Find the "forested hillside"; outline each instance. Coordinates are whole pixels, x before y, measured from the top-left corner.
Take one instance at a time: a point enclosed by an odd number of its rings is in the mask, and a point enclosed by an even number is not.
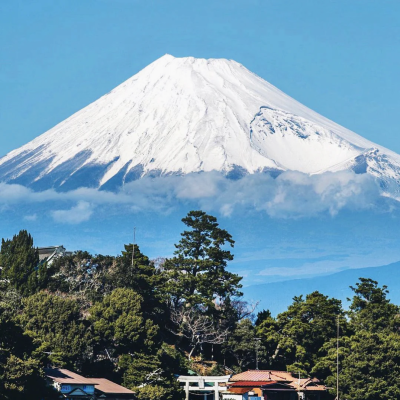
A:
[[[83,251],[56,259],[53,263],[39,262],[39,253],[28,231],[21,231],[11,239],[2,239],[0,256],[0,399],[27,399],[58,398],[46,388],[42,368],[49,364],[70,368],[89,377],[102,376],[135,390],[139,399],[176,400],[182,398],[174,374],[187,374],[189,370],[204,374],[221,374],[255,368],[257,354],[260,369],[283,369],[298,373],[302,376],[315,375],[333,388],[336,380],[336,339],[338,321],[340,335],[339,348],[341,397],[351,400],[391,399],[400,397],[400,358],[399,307],[389,302],[387,288],[370,279],[362,278],[355,284],[350,309],[345,312],[340,301],[315,291],[304,297],[295,297],[286,311],[274,318],[268,310],[258,310],[255,304],[248,304],[241,296],[241,277],[229,272],[228,264],[233,258],[234,240],[228,232],[219,226],[216,218],[201,211],[192,211],[183,219],[184,229],[173,258],[152,260],[142,253],[138,245],[126,244],[120,256],[92,255]]]

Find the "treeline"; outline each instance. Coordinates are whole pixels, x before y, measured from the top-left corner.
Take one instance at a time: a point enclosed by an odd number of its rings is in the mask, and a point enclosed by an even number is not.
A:
[[[69,368],[89,377],[105,377],[136,391],[139,399],[177,400],[183,397],[173,374],[187,374],[189,369],[204,374],[223,374],[255,368],[257,354],[259,368],[289,370],[304,377],[315,375],[331,387],[330,392],[335,396],[337,331],[338,321],[340,329],[339,353],[341,398],[351,400],[400,399],[400,358],[399,307],[389,302],[387,288],[370,279],[361,279],[352,289],[354,293],[349,310],[345,311],[340,301],[317,292],[295,298],[287,310],[275,317],[265,310],[255,313],[254,305],[247,304],[241,297],[241,278],[227,270],[227,263],[233,259],[230,249],[235,245],[231,235],[219,226],[216,218],[201,211],[192,211],[182,220],[186,227],[171,259],[148,260],[137,245],[126,245],[120,256],[112,257],[79,252],[57,259],[53,263],[39,262],[38,252],[29,233],[24,230],[9,240],[2,240],[0,257],[0,399],[48,399],[57,398],[45,385],[43,367],[49,364]]]

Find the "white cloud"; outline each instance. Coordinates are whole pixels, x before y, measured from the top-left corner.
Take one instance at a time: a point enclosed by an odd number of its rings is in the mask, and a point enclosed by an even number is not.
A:
[[[88,221],[93,213],[93,208],[91,204],[85,201],[79,201],[77,205],[69,209],[65,210],[56,210],[51,212],[51,215],[55,222],[71,224],[78,224],[85,221]]]
[[[288,171],[274,179],[268,176],[259,174],[251,175],[237,181],[228,181],[224,183],[222,188],[212,200],[206,198],[200,200],[204,207],[214,208],[219,206],[219,211],[228,216],[238,207],[243,206],[252,208],[259,211],[264,211],[271,217],[283,218],[312,216],[322,213],[337,214],[342,208],[361,209],[371,208],[380,197],[379,187],[373,178],[368,175],[358,175],[349,171],[308,176],[298,172]]]
[[[379,186],[372,176],[366,174],[358,175],[349,171],[311,175],[290,171],[281,174],[275,179],[267,175],[259,174],[249,175],[236,181],[227,179],[219,173],[215,172],[155,178],[146,178],[129,183],[118,192],[99,191],[95,189],[83,188],[67,192],[58,192],[52,189],[40,192],[35,192],[23,186],[0,183],[0,207],[23,203],[52,203],[60,207],[60,201],[69,209],[59,209],[52,211],[53,219],[58,222],[77,223],[86,221],[92,216],[95,205],[107,205],[110,211],[114,205],[115,212],[125,206],[133,212],[151,211],[167,213],[179,203],[186,203],[210,212],[215,211],[227,216],[232,215],[237,209],[262,211],[275,218],[296,218],[312,216],[324,213],[334,216],[342,209],[362,210],[374,207],[381,198]]]
[[[25,215],[24,218],[24,220],[29,221],[36,221],[37,219],[37,214],[36,213],[29,215]]]
[[[324,260],[322,261],[307,262],[300,266],[296,267],[272,267],[266,268],[258,273],[258,275],[269,277],[277,276],[282,277],[298,278],[308,276],[314,276],[322,274],[334,273],[348,268],[349,266],[344,262],[339,262],[335,260]]]

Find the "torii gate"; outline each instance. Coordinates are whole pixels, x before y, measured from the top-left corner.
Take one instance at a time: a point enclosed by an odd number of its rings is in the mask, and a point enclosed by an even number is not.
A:
[[[177,377],[178,382],[185,383],[184,389],[185,391],[185,400],[189,400],[189,395],[190,391],[203,392],[204,390],[204,400],[207,400],[207,395],[209,391],[214,392],[214,400],[219,400],[220,396],[219,397],[220,392],[227,391],[227,383],[232,375],[220,376],[185,376],[181,375]]]

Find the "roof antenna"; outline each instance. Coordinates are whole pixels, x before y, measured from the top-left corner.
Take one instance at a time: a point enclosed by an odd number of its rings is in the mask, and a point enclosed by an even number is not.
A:
[[[337,360],[336,365],[337,363],[337,373],[336,386],[337,394],[336,399],[339,400],[339,330],[340,326],[339,325],[340,322],[339,317],[340,317],[338,314],[337,325],[337,352],[336,356]]]
[[[135,241],[136,227],[134,227],[133,237],[133,241],[132,256],[132,269],[134,265],[134,259],[135,245]]]
[[[259,345],[261,338],[254,338],[255,342],[256,361],[256,370],[259,370],[259,365],[258,367],[259,362],[258,355],[259,357],[258,351],[259,353]]]

